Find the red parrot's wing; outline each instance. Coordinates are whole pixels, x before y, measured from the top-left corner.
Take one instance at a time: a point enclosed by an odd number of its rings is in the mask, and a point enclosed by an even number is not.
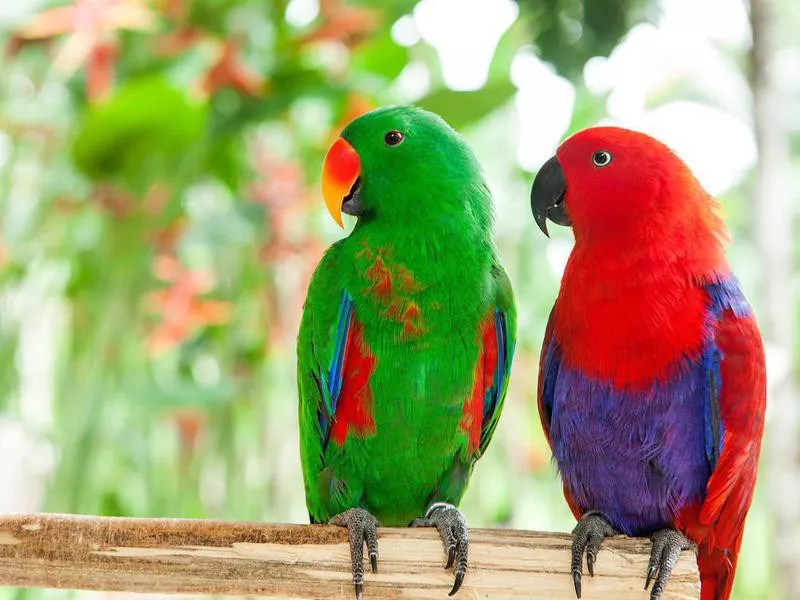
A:
[[[553,336],[554,308],[549,317],[540,356],[538,387],[538,408],[543,429],[546,438],[550,443],[549,432],[554,400],[556,378],[560,367],[559,352]]]
[[[763,346],[756,322],[734,278],[706,286],[711,306],[712,345],[704,357],[707,376],[705,414],[705,452],[711,471],[703,504],[686,507],[676,515],[676,527],[698,543],[698,562],[702,582],[701,593],[703,600],[723,600],[729,598],[741,543],[745,518],[752,501],[763,429],[766,398],[765,360]]]
[[[737,314],[737,307],[732,307],[722,311],[716,323],[715,341],[719,354],[718,368],[713,369],[709,377],[712,408],[712,429],[718,432],[716,436],[719,441],[712,453],[713,470],[707,486],[707,494],[699,515],[700,524],[711,526],[714,537],[708,541],[718,549],[735,551],[735,541],[740,537],[746,514],[751,502],[755,483],[763,428],[766,397],[765,357],[759,330],[751,314]]]
[[[555,385],[560,366],[560,353],[553,334],[554,308],[550,315],[546,326],[544,340],[540,354],[538,388],[538,408],[541,422],[547,442],[552,446],[549,433],[555,397]],[[563,491],[565,499],[576,520],[580,519],[583,513],[572,497],[566,485],[563,485]]]

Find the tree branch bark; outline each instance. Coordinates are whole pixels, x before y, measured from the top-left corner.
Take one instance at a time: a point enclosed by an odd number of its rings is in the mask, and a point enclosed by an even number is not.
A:
[[[293,598],[354,598],[345,529],[327,526],[282,525],[175,519],[142,519],[40,514],[0,517],[0,585],[145,592],[275,596]],[[459,597],[575,599],[569,565],[570,536],[510,530],[477,530],[471,530],[470,567]],[[443,569],[444,554],[437,531],[430,529],[379,529],[379,573],[366,572],[365,593],[366,598],[445,598],[452,584],[452,573]],[[586,598],[622,600],[647,598],[643,586],[649,552],[649,541],[617,537],[604,542],[593,577],[584,576],[583,592]],[[674,570],[663,600],[696,599],[699,595],[699,580],[693,554],[684,552]]]

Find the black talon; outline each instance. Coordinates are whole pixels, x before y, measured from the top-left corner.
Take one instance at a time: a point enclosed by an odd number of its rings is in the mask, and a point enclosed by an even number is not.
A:
[[[355,589],[355,592],[357,600],[362,600],[363,596],[363,585],[360,583],[355,583],[354,585]]]
[[[431,505],[426,512],[425,517],[421,519],[415,519],[410,526],[434,526],[438,530],[447,554],[447,560],[444,568],[449,569],[455,565],[454,573],[455,577],[454,583],[449,595],[454,595],[461,587],[467,571],[469,542],[466,520],[461,512],[451,504],[438,502]]]
[[[371,568],[373,573],[377,573],[377,553],[375,553],[371,552],[369,556],[370,558]]]
[[[620,533],[602,516],[595,512],[588,512],[581,519],[572,532],[573,538],[571,556],[571,569],[575,591],[577,598],[581,598],[582,588],[582,566],[584,551],[586,554],[586,563],[589,574],[593,577],[598,552],[604,538]]]
[[[465,574],[464,572],[456,573],[455,578],[454,584],[448,596],[453,596],[460,588],[462,584]]]
[[[644,587],[645,590],[647,590],[653,577],[655,574],[657,569],[653,566],[650,566],[647,573],[646,580]]]
[[[448,549],[448,557],[447,562],[444,568],[446,570],[452,567],[455,560],[456,552],[456,545],[451,545]]]
[[[581,597],[581,585],[582,575],[579,570],[573,570],[573,581],[576,595],[579,600]]]

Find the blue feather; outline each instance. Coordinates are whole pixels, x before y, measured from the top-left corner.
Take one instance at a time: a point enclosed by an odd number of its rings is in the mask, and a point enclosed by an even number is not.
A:
[[[705,452],[710,465],[713,470],[722,451],[725,428],[720,414],[719,397],[722,384],[722,380],[720,368],[722,357],[721,352],[712,338],[703,356],[703,365],[707,375],[704,411],[705,427]],[[731,275],[731,277],[703,286],[711,301],[709,312],[710,325],[715,324],[725,310],[731,310],[738,318],[746,317],[752,314],[752,310],[745,298],[737,279]]]
[[[729,308],[737,317],[745,317],[750,315],[752,310],[745,298],[738,281],[732,274],[729,278],[703,286],[710,298],[712,303],[710,308],[713,316],[718,317],[720,313]]]
[[[343,291],[340,303],[334,352],[326,377],[324,373],[320,368],[319,379],[315,377],[322,399],[322,403],[318,415],[322,437],[322,448],[324,453],[327,446],[330,432],[330,425],[335,415],[343,383],[344,373],[344,364],[347,342],[352,322],[354,303],[350,295]]]
[[[704,397],[705,451],[708,462],[713,470],[721,453],[724,434],[724,425],[720,417],[719,392],[721,385],[721,377],[720,366],[721,356],[716,344],[711,343],[703,356],[703,366],[707,376],[706,381]]]
[[[346,351],[346,345],[351,324],[354,304],[352,298],[345,292],[343,292],[340,303],[340,307],[337,328],[337,333],[333,358],[328,373],[328,390],[331,404],[330,406],[331,414],[335,414],[338,398],[340,393],[343,381],[344,358]]]

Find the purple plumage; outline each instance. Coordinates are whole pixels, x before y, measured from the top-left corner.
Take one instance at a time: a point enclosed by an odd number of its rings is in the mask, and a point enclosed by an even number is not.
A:
[[[574,370],[561,370],[555,389],[555,405],[552,415],[550,434],[565,486],[573,500],[583,511],[594,510],[600,512],[618,529],[628,535],[645,535],[669,525],[678,509],[689,502],[699,500],[704,493],[710,470],[705,451],[704,414],[706,373],[701,365],[696,365],[673,382],[656,385],[642,392],[615,391],[611,385],[591,379]]]

